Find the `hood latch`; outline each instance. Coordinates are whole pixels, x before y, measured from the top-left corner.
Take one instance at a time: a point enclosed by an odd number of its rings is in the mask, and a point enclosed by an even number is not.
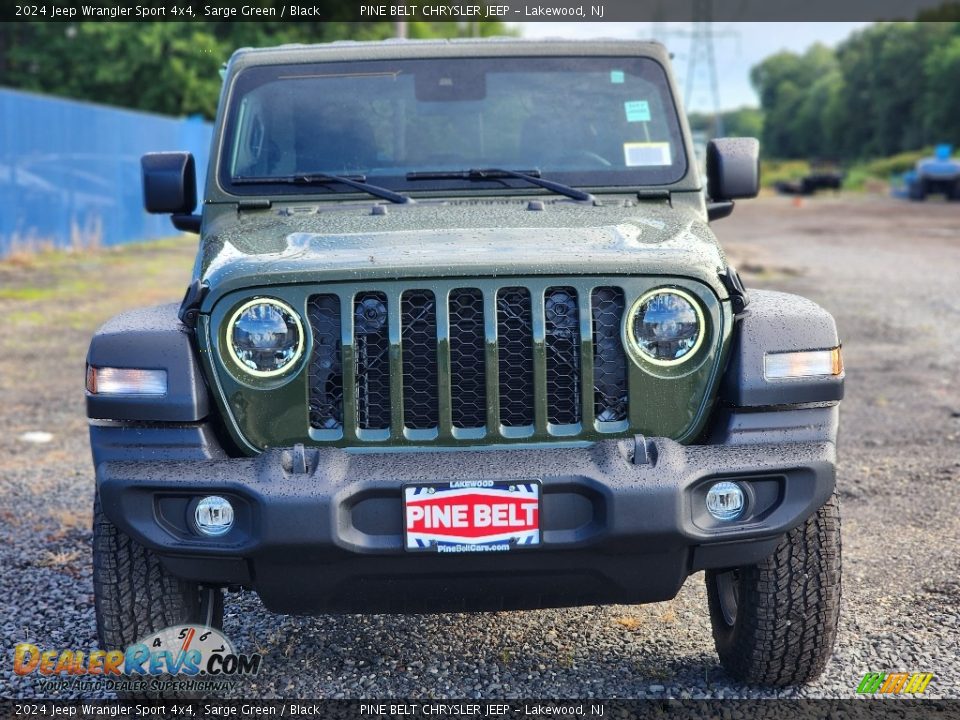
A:
[[[733,311],[736,316],[744,311],[749,303],[749,296],[736,269],[732,266],[727,266],[724,271],[718,273],[719,278],[729,294]]]

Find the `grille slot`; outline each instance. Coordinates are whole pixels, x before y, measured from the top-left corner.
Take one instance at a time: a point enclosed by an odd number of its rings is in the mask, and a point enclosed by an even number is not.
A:
[[[434,293],[428,290],[405,291],[401,297],[401,307],[404,427],[414,429],[433,429],[439,425],[437,356],[437,311]]]
[[[389,429],[391,416],[388,312],[386,295],[382,292],[365,292],[357,295],[354,301],[354,323],[356,370],[357,423],[360,429]]]
[[[608,287],[598,287],[593,290],[591,298],[593,321],[594,407],[597,422],[619,422],[628,418],[627,361],[621,339],[621,324],[625,306],[624,293],[620,288]]]
[[[575,424],[581,421],[581,356],[578,300],[577,291],[571,287],[552,287],[547,289],[544,301],[546,354],[547,418],[551,424]]]
[[[528,289],[520,287],[502,288],[497,295],[497,311],[500,421],[505,427],[531,426],[534,421],[533,366],[533,345],[531,296]]]
[[[452,290],[449,297],[451,404],[452,423],[455,428],[464,429],[483,428],[486,424],[486,382],[485,331],[483,295],[479,289],[466,288]]]
[[[308,316],[313,332],[313,348],[309,372],[310,391],[309,404],[310,423],[313,428],[327,430],[337,430],[343,427],[343,383],[341,361],[341,337],[340,300],[337,295],[312,295],[308,304]]]

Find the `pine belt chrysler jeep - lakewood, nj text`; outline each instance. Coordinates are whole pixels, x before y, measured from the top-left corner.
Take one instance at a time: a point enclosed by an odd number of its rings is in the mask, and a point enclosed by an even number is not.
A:
[[[820,306],[794,295],[744,289],[708,226],[758,191],[758,145],[752,138],[716,139],[708,147],[705,179],[697,167],[664,47],[651,42],[490,41],[350,43],[239,50],[227,65],[199,215],[193,156],[175,152],[148,154],[142,162],[146,208],[201,236],[193,276],[182,303],[125,312],[102,326],[89,348],[86,394],[96,478],[94,571],[100,642],[121,648],[165,626],[188,622],[219,626],[225,588],[251,588],[273,610],[284,613],[469,611],[662,601],[674,597],[690,574],[704,569],[717,652],[729,674],[749,682],[783,685],[819,675],[835,641],[840,591],[840,543],[834,467],[838,412],[844,377],[835,322]]]

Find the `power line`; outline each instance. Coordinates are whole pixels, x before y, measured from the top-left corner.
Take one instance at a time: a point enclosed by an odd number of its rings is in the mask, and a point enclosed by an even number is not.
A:
[[[664,22],[652,22],[651,33],[654,38],[664,40],[673,37],[689,40],[685,81],[684,104],[688,112],[692,106],[695,93],[703,76],[700,72],[701,64],[706,72],[707,87],[712,103],[714,127],[714,136],[722,137],[724,133],[720,96],[718,72],[714,48],[715,40],[722,38],[739,38],[739,33],[730,29],[717,30],[713,21],[713,0],[693,0],[693,17],[699,19],[692,23],[690,29],[667,29]]]

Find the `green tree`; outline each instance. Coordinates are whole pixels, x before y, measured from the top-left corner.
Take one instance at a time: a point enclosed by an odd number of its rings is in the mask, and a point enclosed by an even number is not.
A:
[[[836,129],[829,112],[843,88],[842,76],[838,69],[833,69],[815,80],[797,104],[796,113],[791,124],[791,130],[794,134],[793,150],[797,156],[813,159],[834,159],[840,154]]]
[[[763,115],[761,109],[750,107],[744,107],[733,110],[725,111],[721,113],[725,135],[729,137],[760,137],[763,129]],[[715,124],[713,114],[695,112],[688,115],[688,121],[692,131],[704,133],[711,138],[715,130]]]
[[[851,35],[834,51],[817,44],[801,55],[784,51],[766,59],[751,70],[751,79],[759,95],[765,119],[763,137],[767,156],[783,158],[822,158],[852,160],[898,154],[944,140],[959,141],[960,113],[960,24],[943,22],[913,23],[877,23]]]
[[[224,22],[220,21],[113,23],[0,23],[0,85],[15,88],[174,115],[200,114],[211,119],[215,113],[221,82],[218,70],[236,48],[296,43],[326,42],[341,39],[378,40],[393,36],[396,27],[390,22],[347,23],[350,9],[340,0],[317,0],[326,22]],[[448,37],[474,34],[508,34],[501,23],[485,22],[476,24],[413,22],[406,27],[410,38]]]
[[[800,157],[806,155],[819,133],[812,130],[817,124],[813,117],[815,108],[806,105],[810,89],[825,77],[836,72],[836,58],[830,49],[820,44],[814,44],[802,55],[790,52],[780,52],[766,59],[751,70],[751,81],[760,98],[765,120],[762,138],[766,153],[773,157]]]
[[[849,157],[863,157],[893,154],[924,145],[927,139],[923,100],[927,92],[924,68],[926,57],[945,37],[949,30],[944,23],[880,23],[858,32],[838,47],[837,55],[847,91],[842,103],[847,123],[840,129],[840,145]]]
[[[12,38],[0,84],[28,90],[177,115],[199,113],[211,117],[215,109],[220,83],[218,72],[225,48],[201,23],[85,23],[73,25],[30,23],[11,29],[8,24],[2,31]]]
[[[755,137],[759,138],[762,136],[764,121],[763,113],[760,109],[751,107],[744,107],[723,113],[723,119],[725,132],[728,136],[749,137]]]
[[[931,51],[924,63],[924,71],[926,78],[926,95],[923,101],[926,136],[932,143],[947,142],[960,146],[960,66],[960,23],[953,37]]]

